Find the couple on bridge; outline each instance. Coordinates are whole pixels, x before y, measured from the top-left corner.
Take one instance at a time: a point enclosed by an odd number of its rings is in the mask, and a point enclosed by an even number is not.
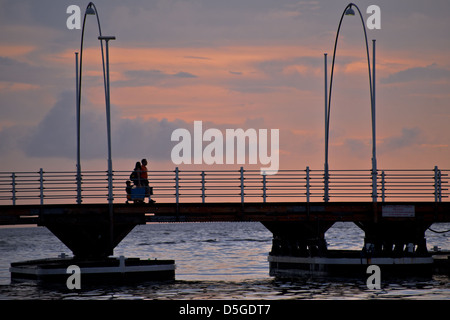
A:
[[[147,165],[147,161],[144,157],[140,162],[136,162],[135,167],[133,171],[130,175],[130,180],[126,181],[127,186],[126,189],[127,195],[127,199],[126,204],[130,200],[137,202],[143,202],[145,197],[149,198],[149,203],[154,203],[155,201],[150,198],[153,193],[153,188],[149,186]],[[133,181],[134,187],[131,184]]]

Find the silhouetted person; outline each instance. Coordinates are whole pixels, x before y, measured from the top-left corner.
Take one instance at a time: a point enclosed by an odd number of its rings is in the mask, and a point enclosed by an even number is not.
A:
[[[141,181],[141,185],[147,187],[148,187],[149,183],[148,178],[148,171],[146,165],[147,167],[147,161],[146,159],[142,159],[141,164],[141,176],[140,174]]]
[[[130,180],[133,182],[136,187],[140,187],[141,185],[141,163],[137,161],[134,169],[130,176]]]

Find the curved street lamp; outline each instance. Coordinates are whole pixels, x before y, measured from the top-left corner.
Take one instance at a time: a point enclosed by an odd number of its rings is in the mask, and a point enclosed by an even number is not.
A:
[[[78,64],[78,53],[76,53],[76,71],[77,77],[76,82],[76,90],[77,116],[76,114],[77,122],[77,202],[79,205],[82,201],[81,196],[81,163],[80,154],[81,152],[80,141],[81,103],[81,94],[82,74],[82,70],[84,34],[86,19],[87,15],[96,15],[98,26],[100,36],[101,34],[101,28],[98,14],[95,6],[91,1],[87,7],[85,11],[83,22],[81,40],[80,50],[79,65]],[[103,67],[104,83],[106,83],[105,79],[105,70],[103,56],[103,45],[101,41],[102,65]],[[105,85],[105,95],[106,93],[106,84]]]
[[[112,164],[111,147],[110,105],[110,92],[109,69],[109,40],[115,40],[115,37],[102,35],[98,12],[94,4],[90,2],[86,9],[83,22],[80,51],[80,60],[79,71],[78,68],[78,55],[77,58],[77,107],[77,203],[81,204],[81,175],[80,152],[80,123],[82,71],[83,41],[84,43],[84,31],[87,15],[95,15],[97,18],[99,32],[99,36],[102,58],[102,63],[106,108],[107,131],[108,147],[108,195],[110,234],[110,248],[111,254],[113,254],[114,242],[113,231],[114,231],[113,208]],[[103,48],[103,40],[105,40],[106,46],[106,65]]]
[[[109,40],[114,40],[116,37],[106,37],[102,36],[100,21],[98,13],[94,3],[90,2],[85,11],[83,22],[81,39],[79,63],[79,69],[78,66],[78,56],[76,53],[77,67],[77,100],[76,98],[77,106],[77,203],[79,204],[82,202],[81,197],[81,176],[80,141],[81,96],[82,72],[83,53],[84,34],[86,19],[87,15],[95,15],[97,18],[98,28],[102,59],[103,77],[106,107],[107,128],[108,144],[108,200],[111,205],[113,200],[112,183],[112,170],[111,147],[110,118],[110,104],[109,81],[109,67],[108,44]],[[103,40],[106,40],[106,50],[107,48],[106,56],[107,60],[105,66],[105,62],[103,46]]]
[[[334,70],[336,51],[341,24],[345,15],[354,16],[355,14],[353,7],[357,8],[362,23],[365,39],[367,58],[370,91],[371,107],[372,129],[372,196],[373,202],[377,202],[377,174],[376,151],[376,143],[375,102],[375,40],[373,40],[373,75],[371,75],[371,70],[367,34],[363,18],[360,10],[357,5],[350,3],[344,10],[341,16],[336,36],[333,55],[331,73],[329,92],[328,99],[327,96],[327,81],[326,77],[327,73],[327,69],[326,64],[327,58],[325,53],[325,162],[324,169],[325,173],[324,178],[324,201],[329,201],[329,178],[328,155],[329,127],[330,120],[331,100],[332,89]]]

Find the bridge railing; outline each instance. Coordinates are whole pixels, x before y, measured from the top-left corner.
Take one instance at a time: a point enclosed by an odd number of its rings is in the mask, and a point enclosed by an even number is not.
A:
[[[323,170],[312,170],[308,167],[304,170],[280,170],[276,175],[261,175],[260,170],[208,170],[204,171],[192,170],[148,171],[148,177],[154,192],[152,198],[159,202],[216,202],[220,201],[241,202],[297,201],[301,202],[324,201],[325,187]],[[418,201],[434,201],[439,202],[449,197],[448,185],[449,179],[448,170],[441,170],[436,167],[428,170],[381,170],[377,172],[377,192],[375,200],[373,195],[371,170],[329,170],[328,191],[329,201],[406,201],[412,198]],[[30,204],[77,203],[77,172],[46,171],[42,170],[35,172],[0,172],[0,205]],[[83,171],[80,180],[82,202],[106,202],[108,197],[108,177],[106,171]],[[125,182],[129,179],[130,171],[113,171],[113,194],[115,203],[126,202]]]

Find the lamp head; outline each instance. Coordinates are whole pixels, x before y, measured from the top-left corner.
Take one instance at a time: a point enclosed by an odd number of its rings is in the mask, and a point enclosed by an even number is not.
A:
[[[355,15],[355,11],[352,9],[352,5],[350,5],[350,7],[346,10],[345,15],[355,16],[353,15]]]
[[[88,15],[94,15],[96,14],[95,11],[92,6],[92,3],[90,3],[87,8],[85,14]]]

